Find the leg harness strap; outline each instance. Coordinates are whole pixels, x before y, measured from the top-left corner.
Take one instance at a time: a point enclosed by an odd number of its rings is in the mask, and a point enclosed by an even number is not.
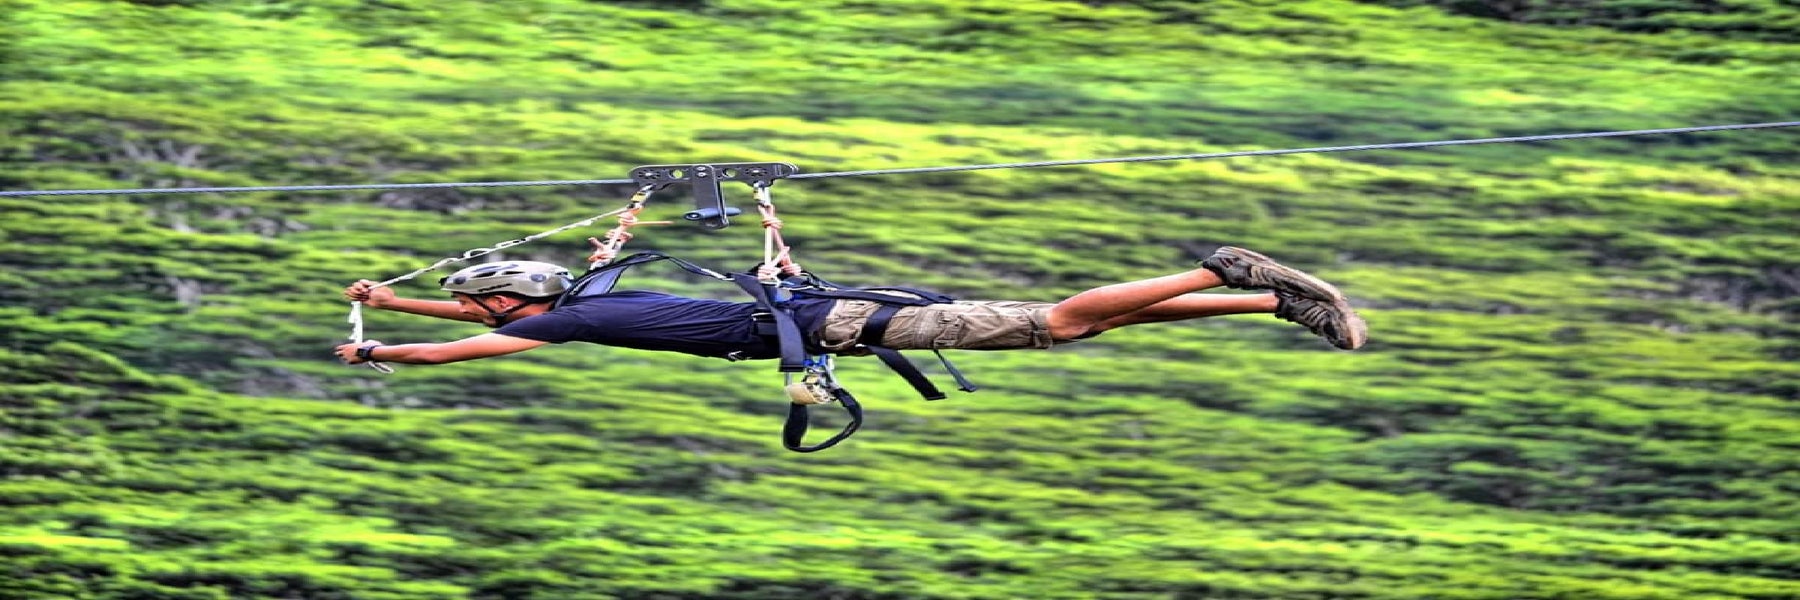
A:
[[[882,345],[882,340],[893,318],[903,306],[894,304],[886,304],[877,309],[868,319],[858,337],[857,342],[869,350],[887,366],[898,374],[927,400],[940,400],[946,397],[917,367],[903,357],[899,351]],[[959,390],[972,393],[978,388],[963,375],[939,350],[932,350],[946,369],[957,381]]]

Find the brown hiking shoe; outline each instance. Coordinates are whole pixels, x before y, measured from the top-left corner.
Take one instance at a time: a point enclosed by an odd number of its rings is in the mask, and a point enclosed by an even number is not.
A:
[[[1327,302],[1296,296],[1283,291],[1275,291],[1279,303],[1274,313],[1276,317],[1305,326],[1313,333],[1323,338],[1339,349],[1353,350],[1363,345],[1368,337],[1366,324],[1346,301],[1340,300]]]
[[[1297,269],[1282,265],[1262,254],[1240,248],[1226,246],[1219,249],[1212,255],[1200,261],[1199,265],[1218,275],[1228,287],[1243,289],[1264,289],[1287,293],[1293,296],[1324,302],[1345,302],[1345,297],[1336,287]]]

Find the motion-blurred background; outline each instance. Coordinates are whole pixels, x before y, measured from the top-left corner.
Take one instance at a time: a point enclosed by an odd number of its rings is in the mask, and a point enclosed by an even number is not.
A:
[[[929,404],[870,359],[845,359],[839,374],[870,408],[868,428],[843,446],[815,455],[787,453],[777,441],[787,402],[772,363],[738,363],[581,345],[384,376],[331,359],[348,330],[339,289],[617,208],[628,186],[0,198],[0,599],[975,599],[979,598],[1776,599],[1800,597],[1800,129],[1765,130],[1561,142],[780,182],[773,192],[801,264],[842,284],[919,285],[973,299],[1054,300],[1095,285],[1180,271],[1220,244],[1245,245],[1340,283],[1372,324],[1371,344],[1348,354],[1267,315],[1139,327],[1049,352],[955,353],[983,391]],[[622,178],[639,164],[789,161],[810,172],[1342,145],[1796,120],[1800,110],[1800,5],[1790,0],[814,0],[516,0],[0,0],[0,190]],[[755,221],[728,228],[642,227],[631,245],[736,270],[761,258]],[[451,340],[482,328],[372,311],[368,336],[392,343]],[[606,223],[496,255],[577,264]],[[734,287],[651,266],[626,285],[738,300]],[[676,219],[692,203],[672,187],[643,216]],[[434,275],[400,286],[402,295],[435,298]]]

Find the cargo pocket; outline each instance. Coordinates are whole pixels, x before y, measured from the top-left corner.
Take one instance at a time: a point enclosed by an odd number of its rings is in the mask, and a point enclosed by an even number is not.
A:
[[[959,315],[944,311],[935,315],[935,334],[931,340],[930,347],[934,349],[947,349],[959,347],[964,329],[964,321]]]
[[[959,348],[978,350],[1003,350],[1033,348],[1042,349],[1053,345],[1045,320],[1045,312],[1037,304],[1006,302],[984,303],[965,315],[965,324]]]
[[[820,346],[828,352],[844,351],[856,346],[857,340],[869,316],[879,305],[872,302],[852,300],[841,301],[827,314],[820,332]]]

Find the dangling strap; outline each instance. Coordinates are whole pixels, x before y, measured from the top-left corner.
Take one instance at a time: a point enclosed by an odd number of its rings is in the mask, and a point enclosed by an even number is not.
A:
[[[787,391],[792,402],[783,431],[783,446],[790,450],[800,452],[813,452],[831,447],[849,437],[863,426],[863,413],[860,403],[836,382],[834,359],[828,354],[808,358],[806,375],[796,382],[792,374],[787,375]],[[809,405],[837,402],[843,405],[851,420],[840,432],[821,443],[803,447],[802,443],[809,427]]]
[[[882,345],[882,339],[893,317],[901,309],[902,305],[888,304],[880,307],[868,318],[856,342],[864,346],[887,366],[899,375],[927,400],[940,400],[947,397],[922,372],[898,351]],[[960,391],[973,392],[979,388],[969,380],[939,351],[934,349],[934,353],[957,382]]]
[[[791,404],[783,431],[783,446],[792,451],[806,453],[827,449],[846,439],[859,430],[863,423],[863,411],[859,402],[846,390],[834,385],[831,390],[837,401],[843,406],[852,419],[840,432],[824,441],[812,446],[801,446],[809,427],[809,414],[808,405],[800,404]]]
[[[965,392],[974,392],[980,389],[947,359],[939,349],[932,350],[946,370],[957,381],[959,390]]]

